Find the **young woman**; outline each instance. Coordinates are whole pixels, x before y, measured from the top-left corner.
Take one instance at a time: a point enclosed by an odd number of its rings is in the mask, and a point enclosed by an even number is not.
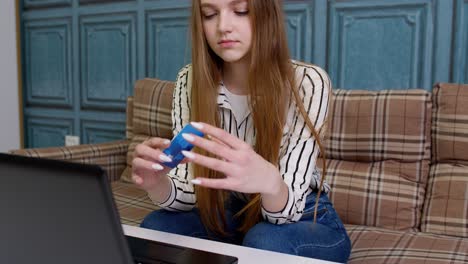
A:
[[[350,254],[350,242],[344,227],[326,194],[330,188],[323,180],[316,166],[318,154],[323,152],[321,142],[325,129],[331,94],[331,83],[326,73],[317,66],[307,65],[290,60],[280,0],[193,0],[191,24],[192,38],[192,64],[185,67],[178,74],[174,95],[172,114],[174,136],[189,122],[205,134],[204,138],[189,134],[182,135],[197,147],[196,151],[184,152],[186,159],[172,171],[160,164],[171,160],[160,151],[170,144],[169,139],[153,138],[136,147],[132,176],[135,183],[148,192],[150,198],[164,210],[154,211],[143,220],[142,227],[185,235],[222,241],[263,249],[309,257],[345,262]],[[325,162],[321,173],[325,175]]]

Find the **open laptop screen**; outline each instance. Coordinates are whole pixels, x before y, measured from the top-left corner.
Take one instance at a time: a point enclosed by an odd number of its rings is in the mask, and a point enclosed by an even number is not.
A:
[[[5,154],[0,154],[0,206],[1,210],[0,225],[0,263],[132,263],[132,261],[112,198],[104,171],[96,166],[78,164],[56,161],[23,157]]]

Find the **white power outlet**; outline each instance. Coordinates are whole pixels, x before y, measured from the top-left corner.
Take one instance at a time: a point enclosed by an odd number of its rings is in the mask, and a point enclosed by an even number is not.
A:
[[[79,145],[80,143],[80,137],[78,136],[66,135],[65,138],[65,146],[70,146]]]

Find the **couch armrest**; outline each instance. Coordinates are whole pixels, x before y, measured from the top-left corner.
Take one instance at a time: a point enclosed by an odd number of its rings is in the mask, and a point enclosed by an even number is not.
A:
[[[95,164],[101,166],[107,173],[109,181],[115,181],[119,179],[126,166],[126,158],[129,142],[128,140],[122,140],[120,141],[115,141],[106,143],[82,145],[64,147],[36,148],[12,150],[8,151],[12,154],[34,157],[64,160],[73,162],[89,164]]]

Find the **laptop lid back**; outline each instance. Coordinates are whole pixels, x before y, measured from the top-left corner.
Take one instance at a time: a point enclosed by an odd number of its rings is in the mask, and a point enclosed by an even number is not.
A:
[[[130,252],[125,240],[117,211],[114,204],[105,172],[97,166],[17,156],[6,154],[0,154],[0,208],[1,212],[0,223],[0,263],[132,263]]]

